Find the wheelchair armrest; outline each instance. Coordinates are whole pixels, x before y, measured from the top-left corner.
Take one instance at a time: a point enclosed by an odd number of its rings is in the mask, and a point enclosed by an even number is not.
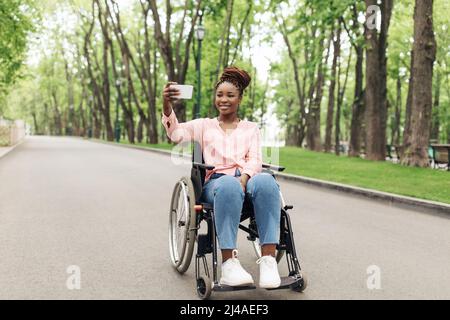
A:
[[[193,162],[193,167],[196,168],[201,169],[212,170],[216,167],[213,166],[200,163],[197,162]]]
[[[285,167],[272,165],[271,164],[267,164],[263,163],[262,166],[264,169],[268,169],[276,171],[281,172],[285,170]]]

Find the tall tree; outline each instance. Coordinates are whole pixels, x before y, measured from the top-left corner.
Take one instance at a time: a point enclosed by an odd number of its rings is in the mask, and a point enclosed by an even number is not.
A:
[[[351,110],[352,114],[350,127],[349,156],[358,158],[361,152],[362,132],[363,127],[365,106],[364,103],[363,78],[364,49],[363,36],[361,31],[360,31],[358,19],[359,11],[357,1],[351,6],[352,14],[352,20],[351,18],[352,25],[351,29],[347,27],[345,19],[342,19],[343,25],[347,32],[351,44],[355,51],[356,55],[355,72],[354,70],[355,78],[355,83],[354,96]]]
[[[411,102],[409,132],[405,132],[404,137],[404,150],[401,163],[405,165],[414,166],[425,167],[429,166],[428,157],[428,146],[430,134],[432,102],[432,88],[433,66],[436,56],[436,44],[433,27],[433,0],[416,0],[414,12],[414,36],[413,53],[412,80],[415,84],[420,83],[420,85],[415,85],[412,91],[412,98]]]
[[[350,50],[349,54],[346,68],[344,82],[342,86],[341,81],[341,75],[342,63],[341,59],[339,60],[338,73],[337,101],[336,115],[335,122],[335,154],[338,155],[340,154],[340,150],[341,130],[340,131],[341,113],[342,107],[346,90],[349,73],[351,62],[352,54]]]
[[[432,113],[432,123],[431,128],[430,139],[433,140],[438,141],[439,139],[440,125],[440,110],[439,106],[440,102],[440,96],[441,78],[441,74],[437,71],[436,78],[433,106]]]
[[[110,111],[111,99],[111,90],[109,78],[109,56],[112,45],[112,40],[110,34],[110,28],[106,11],[102,7],[99,0],[94,0],[94,2],[98,8],[98,20],[100,23],[102,34],[103,43],[102,58],[102,67],[97,63],[97,69],[102,71],[102,87],[100,91],[102,96],[102,107],[101,109],[103,117],[105,127],[106,131],[106,136],[108,141],[114,141],[114,136],[113,129],[111,123],[111,115]]]
[[[303,87],[300,77],[299,67],[299,63],[297,57],[290,40],[288,35],[289,33],[286,23],[285,19],[281,14],[277,12],[276,17],[278,24],[278,26],[288,50],[289,57],[291,61],[293,69],[295,82],[296,94],[299,104],[299,109],[298,113],[294,113],[297,115],[297,119],[292,127],[292,131],[288,140],[288,142],[292,142],[292,144],[300,147],[304,138],[303,133],[305,129],[306,112],[305,107],[304,82],[303,83]]]
[[[183,17],[181,21],[181,26],[178,33],[174,39],[172,37],[173,26],[172,19],[173,8],[170,0],[166,0],[165,20],[165,32],[163,32],[160,16],[156,0],[148,0],[153,16],[155,24],[154,35],[166,69],[167,76],[169,81],[173,81],[184,84],[189,63],[190,51],[194,33],[194,29],[201,10],[202,0],[197,0],[195,7],[191,6],[192,1],[186,0],[183,12]],[[173,106],[179,120],[183,122],[186,121],[186,106],[181,100]],[[189,21],[187,17],[189,13],[190,24],[187,28],[184,27],[185,21]],[[175,43],[177,49],[173,49],[172,43]],[[183,35],[187,29],[187,36]]]
[[[145,5],[144,1],[140,0],[141,8],[143,14],[144,30],[144,51],[143,55],[140,46],[138,46],[138,51],[141,61],[142,73],[143,77],[146,81],[145,91],[148,105],[147,111],[149,120],[148,129],[148,139],[150,143],[158,143],[157,121],[156,108],[157,82],[157,64],[156,47],[153,47],[154,43],[150,39],[150,35],[148,31],[149,28],[148,23],[148,17],[150,9],[149,4]],[[153,51],[153,62],[151,57]]]
[[[144,77],[141,73],[140,69],[137,64],[131,51],[127,40],[122,29],[119,5],[113,0],[111,0],[113,10],[111,10],[107,0],[105,1],[106,12],[110,18],[110,22],[112,27],[121,51],[122,61],[124,68],[124,77],[127,82],[128,93],[131,97],[137,109],[139,117],[139,124],[138,141],[141,142],[143,135],[143,126],[150,128],[150,122],[147,115],[141,106],[140,99],[138,98],[132,76],[130,62],[136,73],[142,88],[146,88]],[[128,134],[130,142],[134,143],[134,121],[133,116],[128,115],[127,120],[127,128],[133,127],[133,133],[130,128]],[[151,100],[147,91],[144,90],[144,96],[148,102]],[[113,72],[117,82],[117,72]],[[120,90],[120,85],[117,85],[118,91]],[[111,15],[114,10],[115,15]],[[132,109],[130,105],[128,109]],[[118,98],[122,100],[121,97]]]
[[[89,105],[92,117],[91,116],[91,120],[93,125],[93,136],[96,138],[100,138],[101,132],[101,121],[100,114],[103,114],[103,100],[99,81],[96,76],[98,72],[92,61],[92,55],[96,58],[96,51],[92,50],[91,40],[96,20],[95,15],[95,4],[96,3],[92,2],[92,15],[91,19],[84,17],[87,21],[88,28],[86,29],[83,28],[84,34],[83,52],[86,62],[87,70],[89,78],[89,86],[93,93],[91,102]]]
[[[324,149],[325,152],[331,152],[332,134],[333,124],[333,120],[335,101],[335,95],[337,67],[338,59],[340,56],[340,41],[341,32],[340,21],[338,27],[334,30],[333,51],[333,61],[331,69],[331,76],[329,90],[328,107],[327,112],[326,127],[326,131]]]
[[[73,76],[69,66],[69,64],[64,47],[61,47],[61,55],[63,59],[64,63],[64,68],[67,85],[67,94],[69,107],[69,111],[67,125],[65,134],[69,136],[73,134],[74,126],[78,133],[78,125],[76,124],[74,103],[75,104]]]
[[[325,81],[326,66],[328,59],[329,55],[332,41],[333,37],[333,33],[332,31],[327,45],[327,50],[325,55],[325,59],[321,59],[319,63],[316,80],[315,86],[313,87],[315,95],[314,98],[310,100],[310,105],[309,112],[307,118],[307,136],[306,134],[308,149],[316,151],[321,151],[322,149],[320,124],[321,114],[321,103],[323,96],[323,88]],[[319,50],[321,50],[323,45],[323,39],[320,40],[319,46]]]
[[[386,148],[387,98],[386,80],[387,76],[386,66],[387,62],[386,54],[388,33],[393,5],[393,0],[382,0],[380,6],[378,7],[378,0],[365,0],[367,10],[365,34],[366,42],[366,81],[365,102],[366,108],[365,112],[366,138],[366,158],[372,160],[385,160]],[[380,32],[378,33],[376,24],[369,25],[373,20],[375,12],[374,8],[379,8],[381,15],[381,23]]]
[[[402,93],[401,91],[402,87],[401,85],[402,81],[400,75],[398,75],[397,80],[397,92],[395,104],[395,112],[392,127],[391,141],[391,145],[398,146],[400,143],[400,125],[401,119]]]

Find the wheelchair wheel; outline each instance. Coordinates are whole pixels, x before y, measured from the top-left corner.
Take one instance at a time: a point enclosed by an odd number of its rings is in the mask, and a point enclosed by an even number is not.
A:
[[[197,293],[199,297],[203,300],[205,300],[209,299],[210,296],[212,291],[212,282],[210,278],[206,276],[203,276],[197,279]]]
[[[259,238],[257,238],[253,241],[250,242],[252,242],[253,248],[258,259],[262,257],[260,242],[259,243]],[[284,251],[282,250],[276,250],[276,259],[277,263],[279,263],[284,255]]]
[[[169,247],[171,260],[172,264],[180,274],[187,271],[191,262],[194,247],[197,228],[196,214],[194,206],[195,206],[195,194],[193,184],[190,178],[184,177],[174,186],[170,208],[169,219]]]

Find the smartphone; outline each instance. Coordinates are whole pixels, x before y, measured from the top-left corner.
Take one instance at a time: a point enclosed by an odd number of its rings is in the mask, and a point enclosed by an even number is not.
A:
[[[179,99],[192,99],[193,90],[193,86],[191,85],[170,85],[171,88],[176,88],[180,91],[180,95],[176,97]]]

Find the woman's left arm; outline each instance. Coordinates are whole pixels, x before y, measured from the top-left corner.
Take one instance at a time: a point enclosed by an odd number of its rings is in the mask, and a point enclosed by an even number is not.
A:
[[[262,157],[261,136],[260,131],[256,124],[248,142],[249,144],[249,150],[247,156],[247,160],[243,168],[241,178],[241,183],[244,189],[248,180],[257,173],[261,172],[262,168]]]

